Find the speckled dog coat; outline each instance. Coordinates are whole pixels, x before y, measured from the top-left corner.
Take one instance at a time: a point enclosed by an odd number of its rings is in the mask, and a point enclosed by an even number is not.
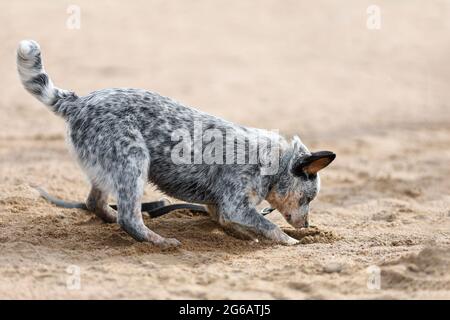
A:
[[[317,172],[329,164],[335,157],[334,153],[325,151],[310,153],[297,136],[290,143],[278,134],[264,130],[244,127],[183,105],[169,98],[142,89],[107,89],[96,91],[81,97],[72,92],[56,88],[43,68],[40,48],[37,42],[25,40],[18,45],[17,64],[21,81],[28,91],[66,121],[68,128],[68,140],[81,166],[87,175],[92,185],[86,206],[106,222],[118,222],[125,231],[138,241],[148,241],[163,247],[172,247],[181,244],[175,239],[162,237],[145,226],[140,211],[140,203],[145,185],[149,181],[169,196],[190,202],[205,204],[212,218],[225,228],[240,236],[253,238],[259,234],[283,244],[295,244],[299,241],[290,237],[256,210],[255,206],[265,199],[283,214],[287,221],[296,227],[308,227],[309,203],[319,191],[320,181]],[[261,162],[249,163],[228,162],[210,163],[201,159],[179,163],[173,159],[174,150],[180,146],[180,141],[174,138],[175,132],[186,132],[195,137],[195,125],[206,132],[222,133],[226,139],[233,137],[232,147],[239,140],[247,141],[244,149],[248,157],[253,152],[249,146],[255,144],[260,155],[277,164],[277,171],[263,175]],[[106,205],[109,193],[116,197],[118,206],[117,212]],[[182,146],[186,146],[190,156],[194,156],[196,146],[184,141]],[[235,150],[219,156],[228,159],[235,154]],[[207,145],[200,145],[200,151],[206,151]],[[205,136],[200,136],[200,141],[204,142]],[[271,150],[279,150],[275,155]]]

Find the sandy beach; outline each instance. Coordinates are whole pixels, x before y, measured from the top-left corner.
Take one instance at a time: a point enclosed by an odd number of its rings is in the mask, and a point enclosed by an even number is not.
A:
[[[258,299],[450,299],[450,63],[450,1],[376,1],[381,11],[381,29],[367,28],[367,9],[373,2],[353,0],[344,3],[329,0],[195,1],[76,1],[80,9],[80,29],[67,28],[69,1],[0,1],[1,40],[0,55],[0,299]],[[39,185],[61,198],[84,202],[90,186],[67,147],[64,122],[24,90],[17,76],[15,50],[21,39],[34,39],[40,43],[46,70],[58,87],[75,91],[79,96],[107,87],[135,87],[155,91],[206,112],[246,126],[278,130],[287,137],[298,134],[311,150],[334,150],[338,158],[321,174],[322,186],[319,196],[312,202],[310,216],[313,227],[295,232],[276,210],[267,217],[301,240],[301,245],[286,247],[263,240],[257,243],[233,238],[207,217],[180,210],[157,219],[144,218],[148,227],[162,235],[176,238],[183,243],[179,250],[163,251],[147,243],[137,243],[116,225],[105,224],[88,211],[58,208],[44,201],[30,185]],[[144,201],[157,200],[164,196],[149,184],[144,193]],[[79,276],[79,287],[70,286],[74,274]],[[380,280],[380,287],[369,284],[373,276]]]

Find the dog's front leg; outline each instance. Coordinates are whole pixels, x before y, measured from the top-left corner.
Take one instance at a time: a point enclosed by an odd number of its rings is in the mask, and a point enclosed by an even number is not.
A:
[[[278,243],[286,245],[294,245],[299,243],[299,241],[291,237],[285,233],[276,225],[263,216],[253,207],[244,207],[232,209],[233,208],[224,209],[219,206],[218,209],[219,223],[227,228],[231,228],[240,233],[252,233],[264,236],[265,237]]]
[[[228,234],[239,239],[246,240],[256,240],[255,234],[240,226],[238,224],[232,223],[223,218],[224,214],[221,211],[217,205],[207,205],[208,212],[212,220],[220,224],[224,231]]]
[[[102,191],[96,186],[92,185],[91,190],[87,199],[86,204],[87,208],[94,213],[106,223],[113,223],[117,222],[117,213],[109,206],[107,201],[108,195],[106,192]]]

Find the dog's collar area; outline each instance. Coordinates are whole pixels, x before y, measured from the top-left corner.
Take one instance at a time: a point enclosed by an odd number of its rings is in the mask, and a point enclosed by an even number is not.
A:
[[[269,214],[275,210],[277,209],[270,207],[266,207],[262,209],[260,213],[265,216],[265,215]]]

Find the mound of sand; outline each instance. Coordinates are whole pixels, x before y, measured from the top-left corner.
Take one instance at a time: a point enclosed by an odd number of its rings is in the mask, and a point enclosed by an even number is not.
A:
[[[426,290],[435,291],[439,290],[444,291],[450,291],[450,250],[447,248],[426,247],[417,254],[410,254],[391,262],[383,264],[382,273],[382,284],[383,288],[388,289],[414,291],[419,291]]]

